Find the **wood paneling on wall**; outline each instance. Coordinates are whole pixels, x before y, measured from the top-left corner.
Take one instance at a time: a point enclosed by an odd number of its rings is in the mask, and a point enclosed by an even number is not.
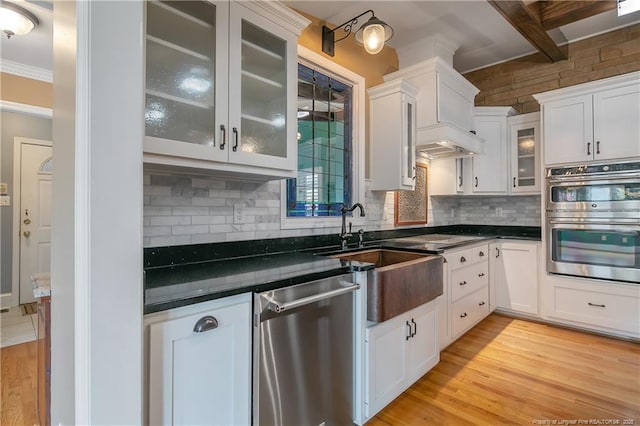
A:
[[[574,85],[640,70],[640,23],[569,44],[568,49],[568,60],[550,63],[538,53],[464,74],[467,79],[482,91],[475,98],[476,106],[512,106],[522,113],[539,111],[540,107],[532,96],[533,94]]]
[[[7,73],[0,73],[0,99],[7,101],[47,108],[51,108],[53,92],[51,83],[36,80]]]

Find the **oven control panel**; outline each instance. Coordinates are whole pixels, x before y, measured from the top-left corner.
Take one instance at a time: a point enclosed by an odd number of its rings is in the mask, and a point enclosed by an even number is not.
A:
[[[636,172],[640,173],[640,162],[628,162],[624,163],[602,164],[590,164],[569,166],[554,168],[547,168],[546,177],[578,176],[585,176],[607,174],[612,174],[616,175],[622,173],[631,173]]]

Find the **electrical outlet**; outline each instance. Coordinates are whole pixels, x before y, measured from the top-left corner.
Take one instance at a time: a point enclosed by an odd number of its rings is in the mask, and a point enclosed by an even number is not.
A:
[[[6,195],[2,195],[1,197],[0,195],[0,206],[10,206],[10,196]]]
[[[6,183],[0,183],[0,195],[7,195],[8,191],[8,184]]]
[[[496,210],[496,216],[499,217],[504,217],[503,209],[501,207],[497,207]]]

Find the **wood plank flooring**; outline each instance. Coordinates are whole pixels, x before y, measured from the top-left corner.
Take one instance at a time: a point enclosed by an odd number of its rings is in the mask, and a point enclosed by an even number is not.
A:
[[[0,425],[7,426],[38,425],[36,408],[37,386],[37,345],[36,341],[6,347],[0,350],[0,381],[1,395],[0,406],[1,410],[0,419]]]
[[[640,425],[640,344],[492,314],[470,331],[442,352],[439,364],[366,424],[367,426],[414,425],[583,424],[629,424]]]

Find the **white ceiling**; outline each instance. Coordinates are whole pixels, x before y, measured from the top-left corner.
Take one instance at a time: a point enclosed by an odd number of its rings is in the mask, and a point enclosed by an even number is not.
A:
[[[400,48],[426,37],[438,34],[460,45],[454,56],[454,67],[461,73],[532,53],[536,50],[502,18],[485,0],[455,0],[443,1],[421,0],[412,1],[390,0],[369,0],[343,1],[291,0],[283,3],[337,25],[369,9],[373,9],[377,17],[391,25],[396,32],[389,44],[393,47]],[[50,70],[52,69],[52,39],[53,3],[48,0],[13,0],[36,15],[41,23],[32,33],[21,37],[15,36],[9,40],[2,36],[0,51],[2,59]],[[562,34],[567,40],[572,41],[640,22],[640,12],[618,18],[615,10],[562,27],[550,33],[556,41],[562,40]],[[365,16],[360,19],[362,23],[369,17]],[[341,49],[339,42],[335,49]]]

